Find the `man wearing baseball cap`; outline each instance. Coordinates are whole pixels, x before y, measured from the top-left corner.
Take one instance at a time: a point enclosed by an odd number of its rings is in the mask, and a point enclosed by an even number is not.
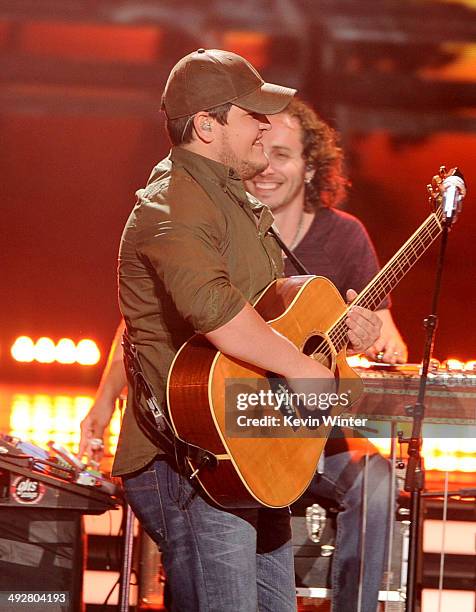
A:
[[[168,369],[181,345],[195,333],[202,334],[219,350],[232,357],[289,378],[333,379],[331,371],[299,351],[292,343],[269,327],[250,305],[270,282],[283,275],[283,265],[279,245],[268,231],[273,221],[270,211],[247,194],[242,183],[268,167],[260,138],[271,127],[266,117],[284,110],[296,90],[264,82],[256,70],[243,58],[228,51],[200,49],[182,58],[170,72],[161,101],[172,146],[170,155],[155,167],[146,187],[137,193],[138,200],[125,226],[119,252],[119,300],[129,340],[137,348],[143,373],[163,406]],[[160,448],[140,422],[140,410],[134,410],[135,399],[147,411],[129,383],[128,400],[112,473],[122,476],[127,500],[145,529],[159,545],[171,593],[172,610],[183,612],[290,612],[296,609],[289,511],[285,509],[259,508],[224,510],[211,501],[179,467],[181,463],[164,445]],[[357,308],[348,319],[353,348],[363,351],[378,337],[379,323],[374,314]]]

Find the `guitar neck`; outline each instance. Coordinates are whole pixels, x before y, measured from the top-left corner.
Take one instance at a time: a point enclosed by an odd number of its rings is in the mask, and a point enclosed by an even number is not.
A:
[[[366,287],[361,291],[352,304],[372,310],[376,309],[426,251],[442,231],[442,212],[440,207],[436,212],[431,214]],[[329,336],[337,351],[344,347],[346,343],[347,331],[345,321],[346,312],[342,317],[335,323],[329,332]]]

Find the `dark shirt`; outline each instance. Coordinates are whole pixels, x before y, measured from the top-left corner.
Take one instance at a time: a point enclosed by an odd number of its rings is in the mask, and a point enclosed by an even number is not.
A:
[[[144,372],[159,398],[163,402],[168,370],[179,347],[196,332],[205,333],[221,327],[239,313],[247,302],[253,303],[268,284],[283,274],[283,264],[280,250],[274,238],[267,232],[273,221],[270,211],[246,192],[241,180],[233,170],[219,163],[180,148],[173,148],[170,156],[154,168],[146,188],[137,192],[138,200],[127,222],[122,236],[119,254],[119,302],[130,339],[138,347]],[[150,462],[159,451],[142,431],[136,421],[132,407],[132,393],[130,388],[112,473],[119,475],[139,470]]]
[[[363,224],[354,216],[339,210],[324,207],[318,209],[308,231],[296,248],[294,252],[311,274],[323,276],[332,281],[344,299],[347,289],[353,289],[359,293],[378,272],[380,268],[374,247]],[[285,276],[298,274],[290,261],[286,259],[285,266]],[[390,307],[390,299],[388,298],[378,307],[381,309]]]

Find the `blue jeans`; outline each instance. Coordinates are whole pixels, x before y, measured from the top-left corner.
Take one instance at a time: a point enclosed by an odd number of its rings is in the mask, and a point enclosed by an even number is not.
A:
[[[178,473],[171,461],[161,457],[142,471],[123,478],[126,499],[145,530],[160,547],[172,603],[170,608],[174,612],[286,612],[295,612],[296,604],[289,509],[248,509],[227,511],[216,506],[194,489],[189,480]]]
[[[336,545],[332,568],[332,612],[376,612],[379,591],[384,570],[389,522],[391,475],[390,465],[366,439],[330,438],[325,448],[324,473],[315,476],[306,494],[321,501],[329,500],[342,508],[337,517]],[[366,504],[366,534],[362,539],[363,477],[366,453],[368,453]],[[363,579],[359,593],[359,578],[360,574]]]

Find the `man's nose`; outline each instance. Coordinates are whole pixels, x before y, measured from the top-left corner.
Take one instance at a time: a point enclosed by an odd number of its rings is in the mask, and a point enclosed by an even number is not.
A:
[[[268,131],[271,129],[271,125],[269,120],[267,116],[266,115],[258,114],[257,117],[259,121],[259,129],[264,131],[264,130]]]
[[[269,156],[265,153],[269,163],[268,164],[267,168],[260,172],[258,176],[262,176],[265,177],[274,173],[274,169],[273,169],[271,160]]]

